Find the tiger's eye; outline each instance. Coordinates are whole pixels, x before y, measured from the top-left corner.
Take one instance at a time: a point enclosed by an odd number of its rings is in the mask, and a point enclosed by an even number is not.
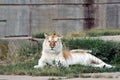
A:
[[[47,41],[50,42],[50,40]]]

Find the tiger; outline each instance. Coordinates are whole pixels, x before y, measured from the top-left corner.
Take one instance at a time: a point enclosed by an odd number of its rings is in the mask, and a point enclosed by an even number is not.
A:
[[[64,37],[61,35],[54,34],[50,35],[44,34],[45,36],[45,38],[42,45],[42,53],[41,57],[38,61],[38,64],[33,67],[36,68],[42,68],[48,64],[54,66],[60,66],[60,64],[65,67],[69,67],[70,65],[74,65],[78,64],[86,66],[96,67],[101,68],[110,68],[115,67],[111,65],[106,63],[100,59],[89,53],[93,52],[90,50],[79,49],[67,50],[63,50],[63,47],[61,39]]]

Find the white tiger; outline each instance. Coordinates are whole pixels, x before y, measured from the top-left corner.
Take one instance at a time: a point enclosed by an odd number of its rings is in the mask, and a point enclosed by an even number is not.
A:
[[[107,68],[112,68],[113,66],[108,64],[104,62],[100,59],[90,54],[89,52],[92,52],[89,50],[83,50],[79,49],[67,51],[63,51],[63,46],[61,40],[62,36],[54,34],[49,36],[45,34],[45,39],[42,46],[43,47],[42,54],[42,55],[38,62],[38,65],[35,65],[34,68],[42,68],[47,64],[49,64],[53,66],[59,66],[59,64],[60,62],[63,66],[68,67],[70,65],[79,64],[87,66],[97,67],[102,68],[106,67]]]

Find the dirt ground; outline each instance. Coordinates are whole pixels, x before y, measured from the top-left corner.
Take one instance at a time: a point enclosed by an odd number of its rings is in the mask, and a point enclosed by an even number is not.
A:
[[[83,74],[81,75],[87,76],[91,76],[87,78],[71,78],[59,77],[49,76],[51,77],[47,76],[30,76],[24,75],[26,76],[16,75],[0,75],[0,80],[51,80],[49,79],[53,80],[51,79],[53,78],[57,80],[120,80],[120,72],[117,72],[113,73],[95,73]]]

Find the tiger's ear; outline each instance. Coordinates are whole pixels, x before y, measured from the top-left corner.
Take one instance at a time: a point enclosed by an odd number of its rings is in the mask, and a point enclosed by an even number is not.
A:
[[[47,38],[48,38],[48,36],[45,32],[44,34],[44,37]]]
[[[60,39],[64,37],[62,35],[58,35],[56,36]]]
[[[56,32],[54,31],[53,35],[56,35]]]

